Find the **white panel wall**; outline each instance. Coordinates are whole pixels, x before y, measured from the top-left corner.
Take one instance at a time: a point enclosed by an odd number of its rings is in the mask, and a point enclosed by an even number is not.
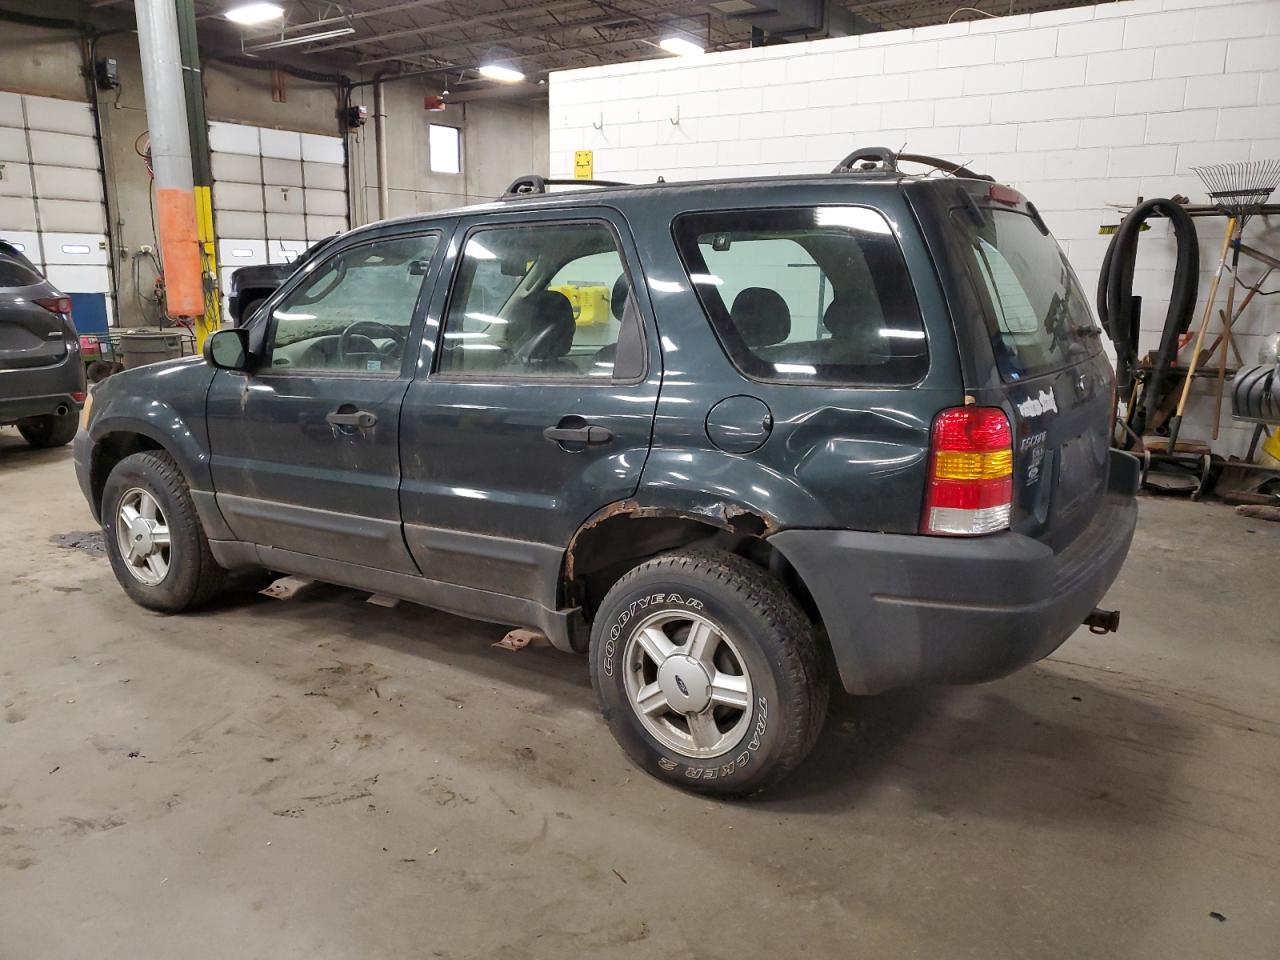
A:
[[[209,127],[215,227],[221,240],[219,256],[224,294],[232,268],[251,264],[290,262],[312,242],[347,228],[347,193],[342,142],[340,138],[214,121]]]
[[[112,282],[102,175],[100,171],[95,129],[90,105],[83,102],[0,91],[0,236],[22,245],[25,254],[63,293],[102,294],[110,322]]]
[[[1191,165],[1234,160],[1280,158],[1280,2],[1272,0],[1128,0],[1119,3],[687,58],[670,58],[557,73],[550,80],[550,167],[552,176],[572,177],[573,150],[594,149],[596,177],[643,181],[823,172],[855,147],[881,145],[958,159],[1020,188],[1038,205],[1092,295],[1107,240],[1097,230],[1119,222],[1117,207],[1145,198],[1182,194],[1199,203],[1206,199]],[[1157,220],[1142,237],[1134,292],[1144,297],[1142,351],[1157,344],[1172,279],[1174,243],[1166,222]],[[1252,364],[1266,335],[1280,329],[1279,297],[1258,299],[1236,329],[1245,363]],[[1199,220],[1203,269],[1215,265],[1225,221]],[[1213,405],[1199,400],[1189,412],[1183,436],[1208,439]],[[1244,453],[1250,430],[1224,418],[1218,453]],[[1275,251],[1280,232],[1256,221],[1249,234]],[[1210,283],[1207,271],[1200,284],[1203,299]]]

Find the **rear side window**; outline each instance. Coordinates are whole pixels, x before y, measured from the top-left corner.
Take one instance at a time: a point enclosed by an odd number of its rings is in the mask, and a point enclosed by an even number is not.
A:
[[[477,229],[468,236],[450,299],[437,370],[445,374],[491,377],[630,379],[642,375],[644,362],[641,329],[618,241],[612,229],[601,221],[537,223]]]
[[[43,277],[28,265],[16,259],[6,256],[0,255],[0,287],[20,287],[33,285],[43,282]]]
[[[924,329],[903,255],[886,219],[875,209],[848,206],[711,212],[682,215],[673,223],[676,241],[689,278],[725,349],[736,366],[749,377],[768,380],[878,386],[909,385],[921,379],[929,366]]]
[[[1064,254],[1050,235],[1043,233],[1031,215],[1017,211],[983,208],[983,223],[979,225],[970,207],[952,212],[952,223],[962,231],[969,254],[969,267],[982,299],[987,303],[987,321],[1001,375],[1007,381],[1015,381],[1059,369],[1089,357],[1101,349],[1101,340],[1084,294]]]

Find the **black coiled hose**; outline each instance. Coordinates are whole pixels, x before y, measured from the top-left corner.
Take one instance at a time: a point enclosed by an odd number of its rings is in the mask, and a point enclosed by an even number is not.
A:
[[[1151,418],[1159,397],[1158,386],[1176,356],[1178,337],[1188,330],[1198,293],[1199,271],[1198,239],[1193,221],[1182,206],[1173,200],[1156,198],[1140,204],[1127,215],[1112,238],[1103,259],[1097,291],[1097,307],[1100,321],[1113,342],[1117,355],[1117,388],[1121,396],[1127,396],[1137,370],[1140,312],[1132,291],[1139,235],[1143,224],[1154,215],[1165,215],[1172,223],[1177,244],[1175,276],[1155,364],[1144,391],[1143,423]]]

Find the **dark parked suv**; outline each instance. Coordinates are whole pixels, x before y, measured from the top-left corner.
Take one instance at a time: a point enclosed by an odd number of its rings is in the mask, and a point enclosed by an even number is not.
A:
[[[71,441],[76,433],[80,410],[85,399],[86,381],[77,332],[71,318],[72,301],[49,283],[17,247],[0,239],[0,425],[15,424],[26,442],[39,447],[61,446]]]
[[[822,727],[832,671],[847,691],[866,695],[910,685],[986,681],[1048,655],[1085,621],[1102,630],[1114,622],[1095,607],[1120,570],[1135,527],[1136,461],[1108,449],[1114,379],[1083,291],[1034,207],[1015,191],[982,179],[901,176],[888,156],[873,169],[831,175],[548,192],[537,177],[490,205],[373,224],[349,232],[277,290],[248,327],[213,334],[203,355],[125,372],[101,384],[75,448],[79,480],[104,529],[117,579],[140,605],[174,613],[208,600],[226,571],[255,566],[387,594],[488,621],[539,629],[561,650],[586,651],[605,719],[624,748],[647,773],[702,791],[744,795],[776,782],[808,753]]]

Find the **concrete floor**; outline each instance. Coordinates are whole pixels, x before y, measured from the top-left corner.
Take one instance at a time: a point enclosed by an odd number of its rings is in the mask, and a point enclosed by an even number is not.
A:
[[[127,601],[105,560],[51,543],[51,536],[92,528],[65,450],[32,452],[6,429],[0,439],[0,958],[264,958],[787,957],[1276,958],[1280,934],[1280,615],[1276,587],[1280,526],[1240,519],[1223,506],[1144,500],[1137,546],[1108,603],[1124,610],[1122,633],[1103,639],[1082,632],[1042,665],[990,685],[837,702],[817,752],[785,788],[754,802],[723,804],[681,794],[633,770],[597,717],[584,660],[537,648],[511,654],[491,647],[504,631],[411,606],[383,610],[336,588],[286,603],[242,591],[205,614],[166,619]]]

